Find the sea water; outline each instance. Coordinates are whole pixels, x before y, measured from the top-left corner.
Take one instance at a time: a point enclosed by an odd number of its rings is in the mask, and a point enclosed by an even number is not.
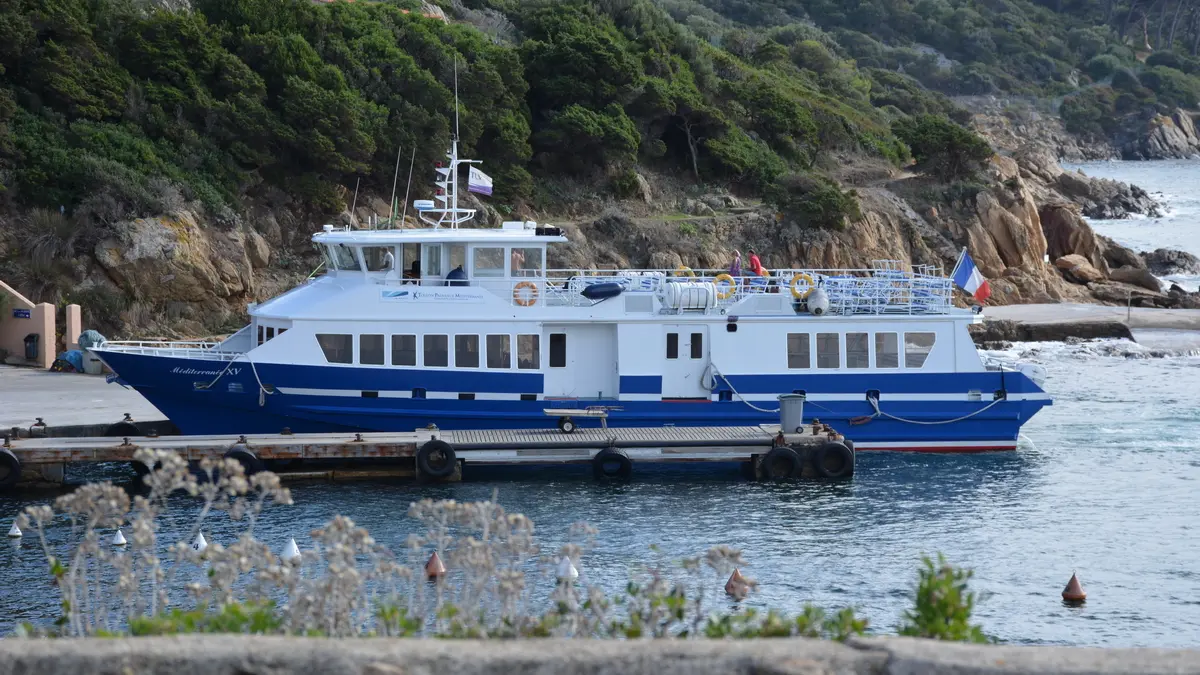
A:
[[[974,617],[990,636],[1012,643],[1123,646],[1196,646],[1200,636],[1200,334],[1157,331],[1136,334],[1141,344],[1120,341],[1020,344],[1000,355],[1038,362],[1049,372],[1045,387],[1056,400],[1027,424],[1017,452],[966,455],[862,453],[852,482],[759,484],[744,481],[734,468],[674,466],[637,468],[629,484],[593,483],[587,469],[509,469],[454,485],[416,486],[406,481],[345,484],[309,483],[292,486],[296,506],[267,509],[256,534],[280,552],[290,536],[308,549],[310,531],[336,514],[346,514],[398,553],[418,526],[404,515],[409,503],[422,498],[488,499],[497,491],[501,505],[536,521],[539,544],[549,553],[565,542],[572,522],[587,521],[599,529],[596,548],[581,561],[581,581],[617,594],[637,568],[699,554],[719,543],[741,548],[749,564],[743,571],[761,583],[746,605],[796,611],[809,601],[830,609],[851,606],[870,620],[872,632],[893,633],[910,605],[921,555],[943,553],[951,563],[975,570],[970,586],[982,595]],[[1200,178],[1200,163],[1143,163],[1094,166],[1168,196],[1169,217],[1095,225],[1102,231],[1140,250],[1173,245],[1200,254],[1200,197],[1190,197],[1182,170]],[[57,596],[35,537],[30,533],[20,542],[0,543],[0,635],[9,633],[19,620],[49,623],[57,614]],[[0,497],[0,530],[26,505],[53,497],[26,493]],[[243,527],[215,513],[204,530],[210,541],[231,543]],[[1072,573],[1077,571],[1090,597],[1083,607],[1064,607],[1059,593]],[[708,598],[732,609],[719,590],[724,580],[711,576]],[[179,531],[193,515],[185,502],[168,525]],[[53,536],[65,537],[67,525],[59,525]]]

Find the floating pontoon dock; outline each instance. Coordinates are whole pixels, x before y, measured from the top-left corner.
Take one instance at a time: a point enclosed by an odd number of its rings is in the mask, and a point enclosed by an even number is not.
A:
[[[448,481],[461,480],[462,465],[591,464],[597,478],[627,478],[640,463],[701,462],[742,462],[747,475],[761,480],[800,477],[846,478],[854,473],[853,445],[827,426],[817,422],[795,429],[801,433],[781,433],[780,425],[737,427],[680,427],[579,429],[567,434],[557,429],[444,431],[434,428],[405,433],[345,433],[194,436],[84,437],[6,438],[0,453],[0,489],[32,484],[63,483],[67,463],[133,462],[135,452],[143,448],[174,451],[192,462],[209,456],[238,458],[250,473],[268,467],[283,476],[301,478],[379,476],[380,470],[360,472],[342,469],[339,477],[304,465],[306,459],[320,465],[332,460],[388,460],[398,470],[390,475],[409,475],[421,480]]]

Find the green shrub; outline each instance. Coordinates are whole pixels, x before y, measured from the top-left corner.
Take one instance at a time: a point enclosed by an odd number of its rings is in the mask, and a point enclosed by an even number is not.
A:
[[[852,190],[844,190],[835,182],[822,176],[803,174],[790,174],[780,179],[768,192],[767,200],[787,218],[806,227],[841,230],[845,229],[847,221],[853,221],[862,217],[856,193]]]
[[[1137,75],[1128,68],[1122,67],[1115,70],[1112,75],[1112,88],[1118,91],[1131,92],[1135,92],[1141,87],[1141,83]]]
[[[1196,107],[1200,100],[1200,80],[1173,68],[1162,66],[1155,66],[1143,72],[1141,80],[1146,87],[1153,91],[1159,101],[1167,105],[1191,109]]]
[[[1095,87],[1065,98],[1060,108],[1060,115],[1068,132],[1086,136],[1102,137],[1114,130],[1117,122],[1114,113],[1114,106],[1118,96],[1113,89],[1106,87]],[[1132,94],[1124,93],[1120,96],[1133,98]]]
[[[968,589],[968,582],[973,575],[972,571],[949,566],[943,555],[939,554],[936,563],[926,555],[922,557],[923,567],[919,572],[915,593],[914,607],[906,612],[899,633],[906,636],[943,640],[984,643],[989,641],[981,627],[970,623],[977,595]]]
[[[1101,54],[1090,59],[1084,67],[1085,72],[1094,80],[1101,80],[1113,75],[1114,72],[1123,66],[1122,62],[1114,56],[1107,54]]]
[[[969,177],[976,172],[981,162],[991,157],[993,152],[988,143],[972,131],[942,116],[925,114],[899,120],[893,123],[892,128],[895,135],[907,144],[920,168],[946,181]]]
[[[637,173],[632,169],[628,169],[620,172],[611,179],[611,189],[618,198],[627,199],[637,196],[639,185]]]

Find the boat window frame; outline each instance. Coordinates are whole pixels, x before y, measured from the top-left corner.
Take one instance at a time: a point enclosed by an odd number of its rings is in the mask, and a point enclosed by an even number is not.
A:
[[[455,334],[454,339],[454,368],[469,368],[476,369],[480,368],[481,356],[481,346],[478,334]],[[470,354],[473,350],[474,358],[474,364],[464,363],[459,362],[460,350]],[[474,337],[474,349],[460,347],[460,338],[466,341]]]
[[[510,252],[508,247],[502,245],[498,246],[492,245],[482,245],[472,244],[470,248],[470,278],[502,279],[508,276],[509,256]],[[480,251],[500,251],[500,267],[491,267],[481,270],[478,265],[479,261],[479,255]]]
[[[516,344],[515,355],[518,370],[540,370],[541,364],[540,333],[518,333],[516,336]],[[522,361],[522,338],[527,338],[532,340],[532,352],[529,359]],[[531,365],[522,365],[526,363]]]
[[[853,331],[844,333],[845,368],[856,370],[871,369],[871,333],[864,331]],[[855,358],[862,358],[861,365],[851,365],[851,336],[862,340],[862,350],[856,350]]]
[[[785,347],[787,359],[787,368],[790,370],[812,370],[813,362],[812,333],[808,332],[788,332],[786,335]],[[793,337],[800,338],[802,335],[802,341],[799,339],[795,340],[798,345],[803,345],[803,351],[799,352],[793,353]],[[798,360],[802,354],[804,366],[793,365],[793,358]]]
[[[327,363],[341,365],[354,364],[354,334],[348,334],[316,333],[315,339],[324,356]],[[345,340],[345,344],[340,346],[331,346],[328,348],[321,338],[337,338]],[[335,360],[330,358],[331,354],[331,348],[335,354],[343,351],[346,353],[345,360]]]
[[[568,359],[567,342],[567,332],[551,332],[549,335],[549,345],[548,353],[549,357],[548,368],[566,368]],[[556,349],[556,338],[560,336],[559,344]],[[556,359],[556,356],[562,357]]]
[[[361,272],[364,269],[362,260],[357,250],[358,247],[343,243],[332,243],[327,245],[329,256],[328,261],[334,271],[357,271]],[[339,260],[337,253],[339,251],[350,256],[349,260],[343,259]],[[351,260],[355,263],[353,267],[348,266],[344,267],[341,265],[346,264]]]
[[[379,333],[365,333],[357,335],[358,341],[357,362],[361,365],[375,365],[380,366],[385,365],[386,344],[386,338],[385,334]],[[377,353],[379,361],[367,361],[364,356],[366,352],[365,347],[365,338],[378,338],[379,342],[377,352],[373,348],[372,353]]]
[[[418,367],[418,345],[417,334],[391,334],[389,338],[390,354],[390,365],[404,367]],[[412,358],[410,363],[398,363],[396,358],[397,354],[397,338],[412,338],[411,350]],[[404,353],[402,349],[400,353]]]
[[[485,341],[486,351],[485,364],[487,369],[498,370],[513,370],[513,361],[512,338],[510,334],[497,334],[493,333],[486,335]],[[503,347],[497,350],[499,352],[507,351],[507,357],[505,365],[493,365],[493,346],[492,342],[493,338],[501,338]],[[497,359],[496,363],[500,363],[500,359]]]
[[[842,367],[842,333],[826,331],[815,333],[816,355],[815,363],[818,370],[834,370]],[[834,338],[833,343],[836,348],[833,355],[835,364],[831,365],[823,365],[823,358],[828,357],[823,348],[829,344],[828,339],[831,335]]]
[[[904,336],[904,369],[919,370],[924,368],[937,345],[937,331],[905,331]],[[910,365],[909,359],[910,351],[909,335],[916,336],[927,336],[931,339],[928,346],[921,355],[920,363],[916,365]],[[920,345],[916,345],[918,350],[924,348]],[[915,351],[912,353],[920,353]]]
[[[885,331],[874,333],[873,347],[874,351],[874,367],[878,369],[900,369],[901,363],[899,345],[899,335],[898,331]],[[890,354],[885,350],[881,352],[880,338],[885,338],[889,336],[892,338],[891,350]],[[891,356],[894,365],[881,365],[880,353]]]
[[[437,333],[433,334],[423,334],[421,344],[421,366],[424,368],[449,368],[449,335],[444,333]],[[444,363],[439,365],[435,364],[430,364],[428,359],[429,349],[428,341],[432,338],[443,338],[442,355]]]

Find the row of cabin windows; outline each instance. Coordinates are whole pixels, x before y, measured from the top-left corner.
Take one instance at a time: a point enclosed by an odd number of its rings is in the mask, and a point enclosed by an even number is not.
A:
[[[282,335],[288,328],[277,328],[270,326],[263,326],[261,325],[257,327],[257,345],[261,345],[279,335]]]
[[[914,332],[904,333],[903,364],[900,359],[899,334],[894,332],[882,332],[872,333],[844,333],[845,363],[842,362],[842,333],[788,333],[787,338],[788,369],[812,369],[812,339],[815,335],[816,351],[816,369],[834,369],[842,367],[849,369],[865,369],[871,367],[872,343],[874,348],[874,368],[889,369],[901,368],[918,369],[923,366],[936,341],[936,334],[931,332]]]
[[[512,336],[505,334],[484,335],[484,362],[489,369],[512,369]],[[317,334],[317,340],[328,363],[353,364],[353,334]],[[425,367],[450,367],[450,335],[421,335],[421,364]],[[454,366],[458,368],[479,368],[481,362],[480,335],[454,335]],[[391,335],[390,366],[418,366],[418,335]],[[516,339],[517,369],[540,369],[540,336],[536,334],[517,334]],[[385,365],[385,334],[363,334],[359,336],[359,365]],[[566,335],[561,333],[550,334],[550,367],[566,367]]]
[[[690,344],[690,359],[702,359],[704,354],[703,349],[703,345],[704,333],[692,333]],[[666,359],[679,359],[679,333],[667,333],[666,354]]]

